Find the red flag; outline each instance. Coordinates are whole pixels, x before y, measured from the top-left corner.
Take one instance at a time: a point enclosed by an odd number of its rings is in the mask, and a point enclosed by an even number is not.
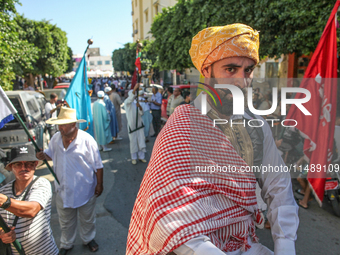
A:
[[[135,70],[133,74],[133,76],[131,82],[131,89],[135,89],[134,88],[137,82],[137,71]]]
[[[296,127],[306,136],[304,147],[304,151],[306,155],[310,160],[309,167],[308,180],[321,207],[324,194],[325,179],[326,171],[331,160],[333,149],[334,132],[336,113],[337,87],[336,79],[337,77],[337,48],[336,25],[336,14],[340,5],[340,1],[338,0],[335,5],[316,49],[309,64],[303,79],[301,83],[300,87],[308,90],[311,94],[311,99],[303,106],[313,115],[305,115],[294,105],[291,107],[286,119],[295,119],[298,123]],[[295,98],[304,98],[305,94],[298,93]],[[312,172],[313,168],[316,170],[321,167],[321,172]]]
[[[136,72],[137,70],[140,75],[141,73],[141,63],[139,55],[136,59],[135,64],[136,68]]]

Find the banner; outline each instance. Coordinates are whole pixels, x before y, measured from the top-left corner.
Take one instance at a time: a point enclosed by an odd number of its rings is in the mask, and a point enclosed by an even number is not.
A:
[[[296,128],[300,130],[305,136],[304,150],[305,154],[310,160],[309,165],[309,169],[320,164],[323,170],[319,172],[313,171],[309,171],[308,176],[308,180],[314,192],[316,199],[321,206],[324,194],[325,179],[327,167],[331,161],[333,149],[334,134],[336,113],[337,87],[337,48],[336,25],[336,14],[340,5],[340,1],[338,0],[335,5],[319,42],[305,73],[304,77],[301,83],[300,87],[308,90],[311,94],[311,100],[303,105],[312,115],[305,115],[294,105],[292,105],[286,119],[295,119],[298,123]],[[295,98],[304,98],[305,94],[298,93]]]
[[[72,81],[65,97],[65,100],[71,108],[76,109],[77,115],[77,119],[83,119],[88,122],[83,123],[79,123],[79,128],[83,130],[94,136],[93,127],[93,120],[91,106],[91,98],[89,94],[89,90],[90,90],[88,82],[87,74],[87,70],[85,58],[85,53],[81,61]]]

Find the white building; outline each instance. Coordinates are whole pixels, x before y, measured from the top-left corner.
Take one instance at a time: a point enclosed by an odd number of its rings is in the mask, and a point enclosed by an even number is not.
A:
[[[104,72],[107,71],[113,72],[113,68],[111,56],[101,56],[100,53],[100,49],[98,48],[90,48],[87,53],[86,56],[86,61],[88,69],[92,71],[97,71],[99,70]],[[73,55],[73,59],[75,60],[73,67],[73,72],[74,70],[75,72],[78,67],[83,56],[84,55],[76,54],[78,55]]]

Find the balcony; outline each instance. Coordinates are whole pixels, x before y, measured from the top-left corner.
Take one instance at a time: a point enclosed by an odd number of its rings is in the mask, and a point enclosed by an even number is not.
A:
[[[131,13],[132,17],[134,15],[134,11],[132,11]]]

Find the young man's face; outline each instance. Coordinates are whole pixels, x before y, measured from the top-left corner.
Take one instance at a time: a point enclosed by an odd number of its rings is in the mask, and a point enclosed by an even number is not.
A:
[[[203,75],[207,78],[216,78],[216,80],[210,81],[214,83],[230,84],[234,85],[240,88],[243,92],[246,100],[246,88],[250,86],[253,75],[253,71],[255,67],[255,61],[249,58],[245,57],[230,57],[216,62],[212,65],[207,68],[203,70]],[[218,104],[216,107],[217,111],[227,116],[231,116],[233,112],[233,95],[229,89],[215,89],[221,98],[222,105]],[[208,100],[211,106],[213,104],[209,96]]]
[[[52,103],[56,103],[58,101],[58,97],[54,97],[56,98],[52,99]]]
[[[229,57],[231,58],[226,58],[216,62],[212,65],[207,68],[203,70],[203,75],[207,78],[231,78],[236,79],[234,78],[245,79],[253,79],[253,71],[255,67],[255,61],[249,58],[245,57]]]

